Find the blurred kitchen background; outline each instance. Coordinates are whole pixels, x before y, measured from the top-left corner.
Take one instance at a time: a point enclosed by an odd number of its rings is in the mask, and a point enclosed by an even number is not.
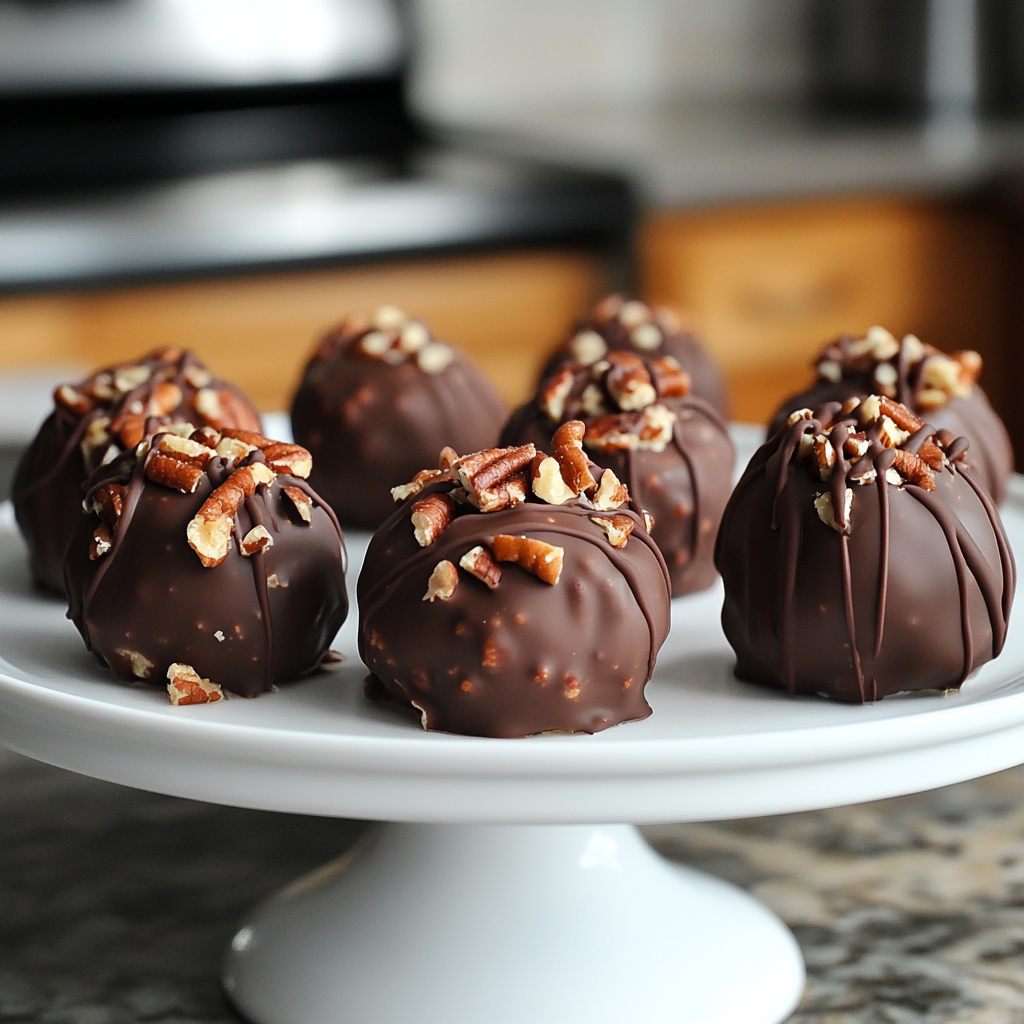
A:
[[[1024,404],[1016,399],[1024,326],[1024,4],[1017,0],[309,0],[0,0],[0,447],[8,458],[34,433],[54,381],[162,344],[193,346],[218,373],[240,382],[264,410],[284,409],[315,336],[348,311],[395,302],[471,352],[513,403],[525,399],[544,356],[594,297],[614,286],[687,310],[730,377],[735,418],[762,423],[782,397],[806,383],[812,353],[831,336],[879,323],[945,348],[976,347],[986,359],[982,381],[1024,453]]]

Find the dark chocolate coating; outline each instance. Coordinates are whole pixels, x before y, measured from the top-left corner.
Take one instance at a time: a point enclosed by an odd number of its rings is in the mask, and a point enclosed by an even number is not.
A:
[[[28,548],[32,575],[38,585],[54,592],[64,593],[63,568],[66,549],[81,516],[82,483],[96,468],[96,463],[87,466],[80,448],[80,441],[94,416],[100,414],[114,418],[128,399],[146,396],[147,387],[142,387],[115,402],[103,402],[94,412],[78,416],[58,406],[44,422],[34,439],[19,461],[12,487],[12,500],[17,521]],[[231,415],[224,425],[259,432],[261,428],[259,416],[241,391],[229,383],[214,379],[206,386],[232,394]],[[177,372],[166,378],[182,387],[183,401],[164,421],[183,420],[200,427],[206,420],[195,411],[194,402],[197,389],[189,385]],[[185,352],[177,366],[179,370],[201,365],[190,352]],[[137,361],[162,367],[161,361],[145,357]],[[95,454],[95,460],[104,454],[101,448]]]
[[[607,452],[586,449],[588,457],[601,467],[610,469],[628,487],[634,509],[646,509],[654,518],[652,536],[669,566],[673,597],[697,592],[711,587],[718,575],[713,563],[715,534],[731,490],[735,450],[724,423],[709,404],[688,396],[681,399],[665,399],[660,402],[677,414],[673,442],[662,452],[640,450]],[[548,451],[555,428],[534,401],[515,410],[504,428],[500,443],[504,446],[534,443],[538,450]]]
[[[823,695],[850,702],[865,702],[907,690],[958,688],[968,675],[1001,651],[1016,580],[1013,560],[995,504],[970,471],[957,464],[935,473],[935,491],[908,484],[897,488],[886,482],[880,461],[877,481],[854,488],[848,536],[821,522],[814,505],[814,497],[829,489],[838,508],[846,485],[838,471],[831,483],[821,483],[792,457],[802,431],[818,429],[805,421],[773,436],[754,456],[728,504],[717,541],[716,562],[725,584],[722,626],[737,655],[736,674],[741,679],[787,689],[791,693]]]
[[[965,461],[973,470],[976,478],[1000,504],[1005,499],[1009,480],[1014,468],[1013,450],[1006,428],[991,406],[981,387],[975,384],[969,397],[952,397],[946,405],[938,409],[918,410],[913,402],[913,389],[904,386],[898,389],[897,400],[925,419],[937,429],[946,429],[955,436],[964,436],[971,444]],[[816,408],[826,402],[837,401],[842,402],[851,397],[863,399],[873,391],[868,371],[862,374],[846,377],[837,383],[820,380],[810,388],[786,400],[773,417],[768,428],[769,437],[783,427],[790,413],[799,408]]]
[[[346,525],[375,529],[395,509],[390,489],[406,482],[425,466],[436,465],[439,451],[448,445],[461,454],[491,447],[495,444],[507,411],[496,392],[481,371],[456,349],[451,363],[438,373],[425,373],[413,358],[397,365],[349,353],[347,345],[325,359],[315,356],[307,366],[292,405],[291,414],[294,439],[312,454],[314,467],[309,480]]]
[[[639,350],[631,343],[629,331],[615,319],[598,323],[590,318],[580,322],[573,335],[585,330],[594,330],[602,336],[610,351],[629,351],[648,358],[674,357],[689,376],[691,384],[690,394],[709,403],[724,420],[729,418],[729,395],[726,381],[721,369],[693,332],[683,329],[665,333],[662,343],[658,348],[648,351]],[[575,361],[570,339],[551,355],[540,376],[538,384],[560,366]]]
[[[360,655],[389,695],[420,710],[425,728],[479,736],[520,737],[547,731],[596,732],[618,723],[645,718],[652,713],[643,692],[670,624],[670,597],[666,570],[638,515],[621,508],[637,524],[623,549],[612,549],[603,530],[587,517],[595,511],[575,501],[559,506],[533,502],[487,514],[463,510],[431,546],[419,548],[410,522],[412,499],[401,506],[371,540],[358,583]],[[514,563],[501,563],[502,577],[494,591],[460,568],[458,586],[450,600],[423,601],[429,576],[443,558],[455,563],[476,544],[488,545],[496,533],[533,536],[565,549],[560,581],[550,586]],[[450,486],[431,486],[424,493]]]
[[[232,547],[225,562],[205,569],[186,539],[186,527],[215,485],[205,475],[194,494],[184,494],[145,479],[141,459],[130,477],[123,512],[114,530],[112,551],[96,561],[89,561],[89,543],[99,519],[94,513],[81,514],[67,554],[66,579],[69,613],[89,649],[122,681],[136,681],[128,651],[136,651],[154,664],[148,680],[164,687],[168,665],[178,662],[190,665],[200,674],[236,694],[252,697],[317,668],[348,613],[344,542],[332,513],[315,498],[311,525],[303,524],[281,488],[294,485],[313,495],[303,480],[284,474],[260,489],[239,510]],[[249,558],[241,556],[236,541],[261,522],[275,541],[266,551]],[[274,573],[282,585],[267,587],[267,578]]]

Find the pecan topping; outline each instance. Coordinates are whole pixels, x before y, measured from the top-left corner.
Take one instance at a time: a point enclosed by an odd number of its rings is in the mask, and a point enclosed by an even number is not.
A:
[[[312,520],[312,501],[308,495],[298,487],[294,486],[284,486],[282,489],[283,493],[290,499],[291,503],[297,512],[301,520],[306,524],[311,524]]]
[[[563,478],[561,468],[557,460],[553,457],[538,453],[533,460],[531,467],[532,489],[534,494],[542,500],[550,504],[563,504],[577,496],[577,492],[568,486]]]
[[[217,702],[224,699],[223,688],[207,679],[201,678],[192,666],[180,663],[172,663],[167,670],[167,690],[170,702],[176,706],[182,706]]]
[[[110,551],[112,546],[111,531],[109,526],[105,523],[101,523],[94,531],[89,550],[89,556],[90,560],[95,560],[105,555]]]
[[[570,344],[570,349],[575,360],[580,363],[588,366],[596,362],[607,353],[607,344],[599,333],[592,330],[585,330],[575,335]]]
[[[443,560],[437,563],[428,580],[428,588],[422,600],[432,602],[436,599],[447,600],[453,596],[458,584],[458,574],[455,566],[450,560]]]
[[[652,405],[658,397],[644,361],[633,353],[625,352],[613,352],[608,354],[607,360],[611,365],[605,378],[605,384],[611,396],[622,411],[638,411]]]
[[[635,524],[633,519],[626,515],[619,514],[608,516],[591,516],[591,520],[605,531],[612,546],[616,548],[623,548],[633,530]]]
[[[275,475],[265,466],[255,462],[253,465],[236,469],[229,478],[209,495],[186,529],[188,542],[196,552],[205,568],[211,568],[221,564],[228,556],[234,518],[243,501],[254,493],[257,485],[271,483]]]
[[[538,397],[538,404],[542,411],[554,422],[559,422],[564,414],[566,401],[572,390],[575,382],[575,375],[571,366],[562,366],[544,382]]]
[[[312,468],[312,456],[305,448],[295,444],[276,442],[262,448],[267,465],[277,473],[288,473],[302,479],[307,478]]]
[[[685,397],[691,389],[691,382],[689,374],[683,369],[675,358],[671,356],[665,356],[652,362],[650,368],[659,398],[676,397]]]
[[[200,442],[189,437],[182,437],[172,433],[165,433],[160,438],[155,448],[160,452],[184,462],[204,467],[217,452],[213,449]]]
[[[905,406],[886,397],[882,397],[879,401],[879,410],[881,414],[889,417],[897,427],[909,434],[914,433],[924,427],[925,423]]]
[[[145,417],[140,413],[133,413],[123,417],[118,433],[119,440],[126,450],[134,448],[145,438]]]
[[[533,537],[496,534],[493,540],[493,552],[496,560],[514,562],[549,585],[557,584],[561,572],[564,555],[564,549]]]
[[[100,486],[93,494],[93,509],[105,523],[111,526],[115,525],[121,514],[126,490],[124,486],[114,481]]]
[[[610,469],[606,469],[601,478],[600,484],[593,498],[593,502],[596,508],[603,511],[611,510],[619,507],[629,499],[628,490],[618,479]]]
[[[490,553],[485,547],[477,545],[465,553],[459,561],[459,566],[481,581],[491,590],[496,588],[501,578],[501,569]]]
[[[848,524],[845,530],[835,519],[832,501],[830,493],[826,491],[815,499],[814,504],[819,517],[823,523],[841,533],[848,532]],[[845,522],[849,524],[853,495],[853,491],[848,489],[845,493]]]
[[[172,381],[161,381],[154,386],[149,400],[148,415],[162,417],[170,414],[182,404],[183,396],[180,387]]]
[[[431,342],[420,349],[416,356],[418,366],[424,372],[430,374],[440,373],[452,363],[455,358],[455,352],[450,346],[437,342]]]
[[[409,483],[397,486],[390,490],[394,501],[399,502],[420,492],[428,485],[435,482],[451,480],[455,477],[450,470],[432,469],[419,471]]]
[[[582,449],[586,428],[582,421],[574,420],[562,425],[555,433],[552,439],[552,455],[557,461],[561,469],[562,476],[567,486],[576,494],[593,492],[597,485]]]
[[[412,506],[411,522],[413,526],[416,541],[422,547],[432,545],[448,526],[454,516],[455,506],[453,499],[449,495],[437,493],[416,501]]]
[[[194,462],[177,458],[173,455],[164,453],[156,449],[151,449],[146,455],[145,470],[146,477],[156,483],[187,493],[193,493],[205,475],[203,468]]]
[[[821,433],[813,438],[813,450],[821,481],[828,481],[836,460],[836,453],[829,439]]]
[[[256,525],[245,535],[240,544],[240,551],[245,558],[264,551],[273,545],[273,538],[263,525]]]
[[[933,473],[927,464],[917,455],[903,449],[897,449],[894,454],[893,467],[907,482],[920,487],[927,491],[934,491],[936,487]]]
[[[919,458],[928,466],[932,469],[938,471],[942,469],[946,463],[946,458],[941,448],[937,445],[933,439],[929,438],[921,447],[917,453]]]
[[[79,391],[69,384],[63,384],[56,388],[53,398],[56,404],[60,407],[78,416],[82,416],[91,411],[95,406],[95,400],[90,396]]]
[[[488,449],[462,458],[456,465],[459,480],[466,489],[469,502],[483,512],[489,512],[516,505],[525,500],[528,487],[528,468],[537,452],[533,443],[517,447]]]
[[[600,451],[620,451],[634,449],[650,450],[656,452],[663,452],[672,439],[676,414],[662,405],[647,406],[637,419],[624,415],[601,416],[591,422],[587,429],[585,443],[588,447]]]

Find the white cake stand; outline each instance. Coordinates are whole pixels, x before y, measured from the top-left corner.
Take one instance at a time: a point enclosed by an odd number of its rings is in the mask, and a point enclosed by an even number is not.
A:
[[[975,777],[1024,762],[1024,614],[1013,619],[1004,655],[974,676],[959,694],[891,698],[872,706],[850,707],[816,699],[794,699],[733,680],[731,655],[718,625],[719,591],[675,602],[673,628],[648,689],[653,717],[594,736],[550,736],[504,742],[421,732],[415,718],[364,701],[353,618],[338,637],[349,658],[339,671],[298,682],[258,700],[174,709],[156,689],[119,686],[86,655],[60,604],[32,594],[9,510],[0,517],[0,743],[32,757],[101,779],[168,794],[244,807],[394,822],[370,830],[354,850],[256,909],[235,935],[224,966],[224,985],[243,1014],[261,1024],[774,1024],[795,1007],[804,974],[795,941],[770,911],[733,886],[659,858],[627,822],[701,821],[820,808],[920,791]],[[1015,551],[1024,553],[1024,481],[1014,480],[1004,517]],[[358,564],[366,538],[350,538],[354,566]]]

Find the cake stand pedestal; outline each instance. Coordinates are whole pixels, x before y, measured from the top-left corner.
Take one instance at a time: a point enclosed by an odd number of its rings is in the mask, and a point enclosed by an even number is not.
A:
[[[599,1024],[603,1022],[767,1024],[781,1020],[797,1002],[803,985],[803,966],[794,939],[775,916],[738,888],[660,858],[632,826],[486,826],[389,824],[371,830],[352,853],[289,888],[258,910],[235,935],[223,974],[226,989],[246,1018],[269,1024],[304,1024],[333,1021],[439,1024]]]
[[[224,968],[225,987],[244,1014],[258,1024],[774,1024],[794,1007],[802,986],[802,966],[793,938],[770,912],[736,887],[660,859],[625,822],[701,821],[830,807],[940,787],[1024,762],[1024,614],[1013,616],[1005,651],[954,694],[899,697],[860,707],[786,696],[734,680],[731,653],[718,626],[719,590],[674,602],[672,629],[647,692],[655,714],[593,737],[557,735],[507,742],[422,732],[416,718],[365,701],[352,620],[336,641],[348,658],[339,671],[302,680],[260,699],[176,709],[153,687],[120,687],[86,654],[60,603],[33,594],[9,510],[0,514],[0,745],[96,778],[168,794],[236,806],[382,821],[344,858],[299,881],[252,913],[235,934]],[[1002,514],[1017,557],[1024,553],[1024,484],[1017,478]],[[349,539],[353,566],[358,566],[365,537]]]

